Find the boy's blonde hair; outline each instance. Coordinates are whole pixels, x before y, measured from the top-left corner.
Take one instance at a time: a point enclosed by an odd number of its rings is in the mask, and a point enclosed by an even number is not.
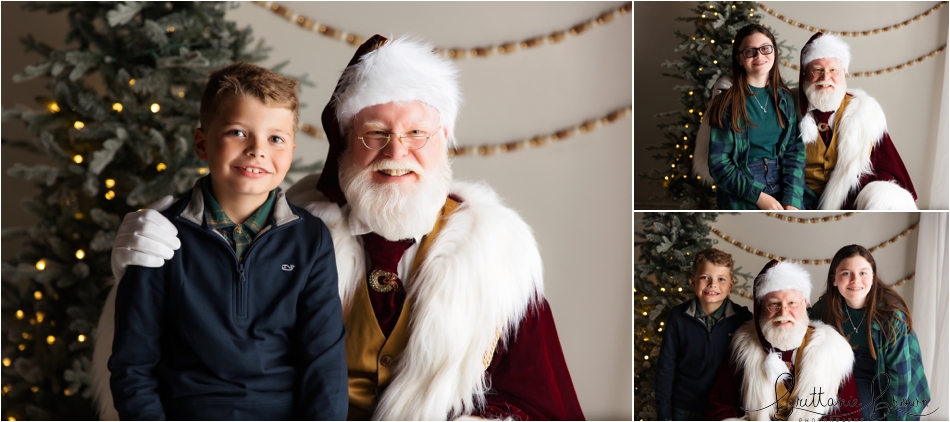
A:
[[[294,129],[295,133],[298,125],[298,99],[297,95],[298,81],[278,74],[262,67],[248,63],[237,62],[211,73],[207,85],[202,95],[200,104],[199,117],[201,127],[207,129],[224,102],[234,97],[248,97],[260,100],[268,107],[277,107],[289,109],[293,112],[294,120]]]
[[[731,255],[715,248],[708,248],[701,251],[697,254],[692,267],[692,278],[695,278],[698,272],[702,267],[704,263],[710,263],[716,266],[728,267],[731,279],[734,269],[734,262]]]

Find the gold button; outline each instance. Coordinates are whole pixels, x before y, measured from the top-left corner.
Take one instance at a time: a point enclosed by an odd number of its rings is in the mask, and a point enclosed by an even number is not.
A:
[[[241,226],[237,226],[234,231],[235,233],[240,234],[243,232],[242,228]]]
[[[390,366],[392,363],[392,357],[388,355],[387,355],[380,357],[380,364],[386,367]]]

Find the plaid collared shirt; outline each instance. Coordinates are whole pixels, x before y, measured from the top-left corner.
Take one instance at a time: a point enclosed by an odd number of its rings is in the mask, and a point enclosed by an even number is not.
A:
[[[211,189],[211,180],[209,176],[202,185],[205,204],[204,211],[204,220],[208,227],[222,234],[234,251],[239,261],[243,259],[244,254],[257,234],[266,224],[271,212],[275,199],[276,189],[271,191],[267,199],[259,209],[240,225],[235,223],[227,216],[213,196]]]
[[[698,299],[694,299],[696,302],[696,317],[706,325],[707,331],[711,333],[713,327],[724,317],[725,302],[722,303],[717,310],[710,315],[706,314],[701,305]]]

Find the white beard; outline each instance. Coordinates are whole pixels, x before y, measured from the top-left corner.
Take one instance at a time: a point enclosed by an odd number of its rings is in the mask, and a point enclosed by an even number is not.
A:
[[[442,155],[441,162],[427,172],[414,162],[402,162],[385,159],[374,162],[365,168],[358,168],[353,161],[351,150],[347,149],[340,157],[340,184],[352,213],[373,231],[388,240],[395,241],[423,236],[431,231],[441,209],[445,203],[452,181],[452,173],[447,154]],[[419,178],[417,182],[412,184],[392,183],[379,184],[372,181],[370,173],[383,169],[408,169],[414,172]]]
[[[835,85],[829,81],[812,83],[806,83],[805,89],[806,97],[812,106],[822,112],[827,112],[836,111],[839,107],[846,93],[847,87],[846,81],[842,80],[840,84]],[[815,85],[825,84],[834,86],[832,91],[820,91],[816,90]]]
[[[759,324],[764,338],[776,348],[783,351],[793,350],[801,346],[802,341],[807,331],[809,320],[806,313],[803,312],[802,318],[797,321],[788,316],[779,316],[775,317],[770,320],[762,319]],[[789,327],[784,326],[780,327],[773,326],[772,323],[778,321],[791,321],[795,324]]]

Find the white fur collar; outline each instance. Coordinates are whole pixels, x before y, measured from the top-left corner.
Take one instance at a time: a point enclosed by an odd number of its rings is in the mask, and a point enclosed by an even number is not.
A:
[[[543,295],[542,264],[537,245],[529,226],[486,185],[455,182],[450,192],[463,199],[430,247],[426,260],[407,287],[407,294],[415,298],[408,343],[394,370],[393,380],[382,396],[374,416],[375,420],[438,420],[470,414],[476,407],[484,404],[484,395],[489,388],[484,377],[483,355],[496,342],[496,330],[500,329],[503,340],[513,333],[528,309]],[[288,190],[291,199],[325,221],[333,238],[340,281],[340,293],[345,313],[351,307],[356,288],[365,278],[364,253],[358,239],[351,235],[345,210],[313,194],[312,185],[307,192]],[[297,186],[307,185],[303,179]]]
[[[872,172],[870,158],[871,149],[881,140],[887,128],[883,110],[878,102],[860,89],[852,89],[847,92],[852,95],[848,106],[844,111],[839,124],[837,142],[838,161],[827,182],[818,208],[825,210],[841,209],[852,190],[858,188],[862,177]],[[803,141],[807,144],[816,142],[818,138],[817,125],[811,112],[814,108],[811,106],[799,125]]]
[[[809,395],[814,391],[822,390],[822,404],[827,405],[830,398],[837,402],[839,385],[851,375],[854,358],[853,352],[848,342],[834,328],[816,320],[812,320],[809,325],[815,329],[806,348],[797,350],[801,355],[801,366],[796,384],[800,395]],[[770,405],[776,401],[775,386],[776,381],[787,368],[781,361],[777,354],[766,354],[756,334],[754,321],[749,321],[736,331],[732,344],[732,357],[737,367],[743,368],[744,372],[742,383],[742,407],[749,410],[746,414],[746,420],[769,420],[776,408]],[[786,420],[810,420],[816,418],[815,414],[795,407]],[[823,415],[828,413],[834,408],[818,405],[817,396],[814,405],[806,409]]]

